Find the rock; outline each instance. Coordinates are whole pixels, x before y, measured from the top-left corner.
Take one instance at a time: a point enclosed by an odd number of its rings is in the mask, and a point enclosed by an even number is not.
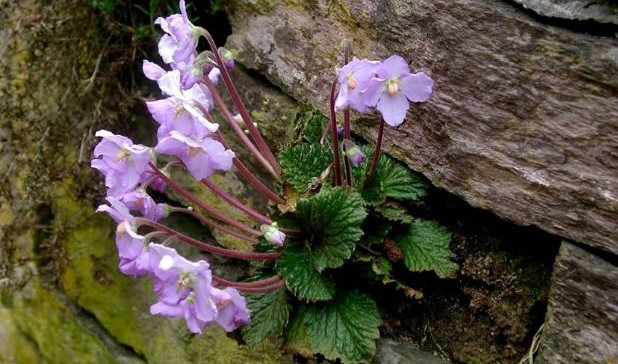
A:
[[[513,7],[500,1],[460,0],[403,1],[399,0],[364,1],[289,1],[283,2],[234,0],[227,5],[233,29],[227,45],[239,50],[240,62],[257,71],[294,98],[310,102],[323,110],[327,109],[328,91],[334,75],[332,71],[339,63],[339,43],[344,38],[352,40],[357,56],[379,59],[395,53],[410,61],[412,70],[424,70],[435,79],[434,94],[428,103],[413,107],[405,124],[385,132],[385,149],[390,153],[427,177],[436,185],[462,197],[471,204],[523,225],[535,225],[549,232],[618,254],[618,92],[618,44],[614,38],[586,35],[541,23]],[[355,131],[367,139],[376,139],[376,117],[355,120]]]
[[[422,351],[404,343],[387,339],[380,339],[377,344],[377,351],[373,361],[374,364],[405,364],[409,363],[420,364],[445,364],[445,362],[429,353]]]
[[[615,302],[618,295],[618,271],[616,265],[577,246],[567,242],[563,242],[555,263],[547,314],[538,356],[535,362],[556,364],[567,363],[618,363],[618,307]]]
[[[610,0],[595,2],[587,0],[514,0],[514,1],[535,12],[542,16],[551,17],[574,20],[592,20],[603,23],[609,23],[618,24],[618,5],[612,4]]]

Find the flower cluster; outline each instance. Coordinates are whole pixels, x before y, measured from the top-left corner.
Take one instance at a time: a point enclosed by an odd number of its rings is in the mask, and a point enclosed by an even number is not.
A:
[[[91,166],[104,174],[107,191],[106,204],[99,206],[97,212],[105,212],[117,223],[116,240],[120,272],[131,277],[148,276],[154,281],[154,291],[160,300],[150,307],[151,314],[184,318],[191,332],[200,334],[205,326],[215,322],[228,332],[250,322],[248,309],[235,284],[213,276],[208,263],[204,259],[194,263],[184,258],[168,244],[181,241],[196,245],[206,251],[232,257],[258,259],[273,259],[267,254],[246,254],[195,241],[160,222],[172,212],[179,212],[191,215],[210,227],[218,228],[251,242],[256,242],[261,232],[227,217],[193,196],[169,178],[168,169],[175,165],[183,166],[193,178],[208,185],[223,198],[241,204],[207,180],[213,173],[229,171],[236,159],[235,153],[228,148],[218,131],[219,126],[209,114],[215,105],[214,97],[221,98],[214,87],[218,83],[221,73],[234,66],[230,51],[215,48],[216,56],[207,51],[198,54],[197,47],[199,37],[208,35],[204,30],[193,25],[188,19],[184,1],[180,1],[181,13],[155,20],[165,33],[158,44],[160,57],[169,66],[168,70],[146,59],[143,64],[143,71],[146,77],[156,82],[165,98],[145,103],[147,108],[158,125],[156,146],[152,148],[133,143],[129,138],[101,129],[95,135],[102,139],[95,148]],[[168,187],[173,189],[217,218],[213,220],[195,212],[192,208],[176,207],[156,202],[148,193],[149,188],[163,193]],[[265,240],[281,246],[286,236],[267,218],[243,205],[244,209],[262,223]],[[273,288],[259,283],[254,288],[251,284],[239,285],[259,291]],[[170,161],[166,167],[159,169],[156,160],[161,156]],[[160,243],[153,242],[160,238],[166,239]],[[276,278],[269,281],[280,285]],[[150,232],[139,233],[146,227]],[[217,64],[213,56],[222,63]]]
[[[379,110],[386,123],[392,126],[398,126],[404,121],[409,105],[409,101],[416,102],[426,102],[432,94],[433,80],[423,72],[411,74],[407,62],[400,56],[394,55],[381,62],[364,59],[360,60],[354,56],[352,61],[339,70],[338,79],[340,90],[335,103],[335,109],[340,110],[349,107],[361,113],[366,113],[371,106]]]

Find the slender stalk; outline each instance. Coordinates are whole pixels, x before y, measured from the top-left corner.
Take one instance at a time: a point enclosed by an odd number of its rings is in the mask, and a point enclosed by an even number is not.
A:
[[[338,140],[337,134],[336,113],[334,108],[335,106],[335,94],[337,83],[338,83],[336,77],[332,84],[330,94],[330,121],[331,127],[332,141],[334,160],[335,171],[334,184],[339,187],[342,183],[341,167]]]
[[[253,288],[269,286],[281,281],[281,277],[277,275],[267,279],[257,281],[249,282],[237,282],[229,281],[217,276],[212,275],[212,279],[214,283],[220,285],[225,286],[249,288]]]
[[[263,253],[245,252],[223,248],[208,244],[190,237],[164,225],[149,219],[138,217],[134,219],[137,224],[150,226],[154,228],[168,233],[176,237],[180,240],[186,243],[197,247],[202,250],[215,254],[227,257],[248,260],[276,260],[282,253]]]
[[[170,211],[184,213],[189,215],[197,219],[205,225],[210,226],[223,232],[240,239],[254,244],[258,244],[258,239],[248,236],[239,233],[219,224],[212,220],[198,213],[189,210],[185,208],[172,207]]]
[[[235,287],[238,291],[246,293],[266,293],[275,291],[285,286],[285,281],[281,281],[277,283],[269,286],[251,288],[247,287]]]
[[[236,135],[249,150],[262,166],[263,166],[278,180],[282,179],[279,174],[270,163],[245,134],[242,129],[238,124],[224,102],[221,96],[212,82],[208,77],[204,77],[203,81],[209,90],[215,102],[219,107],[221,112]]]
[[[251,235],[260,236],[261,232],[247,226],[234,219],[230,218],[199,199],[161,172],[154,163],[150,162],[149,164],[155,173],[170,187],[196,205],[214,217],[230,225]]]
[[[219,196],[236,208],[257,221],[263,224],[272,224],[272,219],[259,213],[236,199],[207,179],[203,179],[201,182]]]
[[[236,156],[233,160],[235,166],[239,172],[245,179],[248,182],[259,192],[264,196],[276,204],[284,205],[288,202],[273,192],[260,181]],[[220,132],[216,131],[216,136],[217,140],[227,149],[229,149],[229,145],[227,143],[223,138]]]
[[[367,181],[371,180],[375,174],[379,158],[380,158],[381,148],[383,135],[384,125],[385,123],[383,118],[381,116],[380,121],[376,145],[369,172],[367,176]]]
[[[270,149],[257,129],[250,115],[238,93],[233,83],[225,65],[218,51],[218,49],[212,37],[208,32],[204,30],[203,34],[209,44],[219,68],[225,86],[233,102],[245,123],[249,132],[256,143],[259,149],[270,163],[277,175],[280,174],[281,169]]]

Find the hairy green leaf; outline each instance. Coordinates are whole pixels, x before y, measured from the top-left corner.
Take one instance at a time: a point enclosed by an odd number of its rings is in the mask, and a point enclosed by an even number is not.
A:
[[[434,221],[416,219],[403,234],[397,236],[396,241],[401,248],[404,254],[404,262],[409,270],[418,272],[423,271],[434,270],[439,277],[444,278],[451,276],[458,268],[457,264],[450,261],[451,253],[449,249],[449,245],[451,241],[451,236],[448,230]]]
[[[318,194],[309,198],[299,199],[297,206],[297,213],[305,228],[311,236],[311,246],[315,267],[320,272],[327,268],[338,268],[350,257],[363,233],[361,226],[367,214],[363,206],[363,201],[357,193],[346,192],[341,187],[324,189]]]
[[[381,154],[374,177],[370,180],[365,182],[361,191],[362,197],[369,203],[373,205],[378,205],[384,202],[388,197],[400,200],[418,200],[426,195],[427,184],[419,175],[413,172],[406,166],[396,161],[392,158],[384,154]],[[366,165],[364,169],[369,169]]]
[[[332,161],[332,152],[324,146],[319,144],[300,144],[292,147],[281,152],[279,156],[283,176],[286,181],[291,184],[294,189],[299,192],[305,192],[314,179],[319,178],[321,173],[329,166]]]
[[[329,300],[333,298],[335,293],[335,285],[329,278],[319,272],[314,265],[312,254],[304,242],[290,242],[285,245],[283,253],[277,261],[277,270],[286,281],[288,288],[294,293],[296,297],[302,300],[311,301]]]
[[[414,221],[413,217],[407,214],[406,211],[401,208],[381,207],[377,207],[376,210],[380,215],[387,219],[391,221],[398,222],[404,224],[410,224]]]
[[[242,329],[243,338],[249,346],[255,346],[259,344],[268,337],[276,337],[282,334],[284,328],[288,322],[291,306],[286,289],[279,289],[275,291],[261,294],[255,294],[247,296],[247,304],[251,314],[251,324]]]
[[[309,341],[306,323],[308,306],[302,303],[295,312],[286,330],[285,336],[286,342],[285,347],[293,353],[299,354],[305,357],[311,357],[315,354]]]
[[[333,360],[339,358],[346,363],[370,363],[376,351],[375,340],[379,338],[379,332],[378,328],[381,323],[380,315],[373,300],[363,293],[340,291],[334,300],[325,303],[308,305],[304,319],[310,344],[314,351],[323,355],[328,359]]]

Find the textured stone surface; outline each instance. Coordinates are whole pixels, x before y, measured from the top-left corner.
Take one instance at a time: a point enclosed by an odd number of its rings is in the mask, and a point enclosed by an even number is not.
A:
[[[618,269],[615,265],[578,247],[564,241],[555,263],[547,316],[539,353],[537,359],[539,363],[565,364],[570,363],[618,363]]]
[[[513,0],[526,7],[543,16],[575,20],[594,20],[600,22],[618,24],[618,5],[612,0],[599,1],[581,0]]]
[[[436,80],[435,91],[429,103],[415,107],[401,127],[387,130],[385,137],[386,150],[426,176],[435,184],[461,196],[474,206],[488,210],[523,225],[536,225],[547,231],[618,254],[618,96],[618,44],[616,39],[581,34],[540,23],[509,4],[495,0],[367,1],[252,1],[236,0],[228,4],[233,30],[227,45],[239,49],[241,62],[263,74],[285,92],[300,100],[306,100],[325,110],[334,67],[338,64],[338,45],[343,38],[353,40],[357,56],[377,59],[396,53],[409,60],[413,70],[424,70]],[[357,132],[369,139],[375,139],[376,120],[367,118],[357,123]]]
[[[405,364],[409,363],[420,364],[444,364],[445,362],[429,353],[421,351],[403,343],[387,339],[380,339],[377,344],[377,351],[373,363],[376,364]]]

